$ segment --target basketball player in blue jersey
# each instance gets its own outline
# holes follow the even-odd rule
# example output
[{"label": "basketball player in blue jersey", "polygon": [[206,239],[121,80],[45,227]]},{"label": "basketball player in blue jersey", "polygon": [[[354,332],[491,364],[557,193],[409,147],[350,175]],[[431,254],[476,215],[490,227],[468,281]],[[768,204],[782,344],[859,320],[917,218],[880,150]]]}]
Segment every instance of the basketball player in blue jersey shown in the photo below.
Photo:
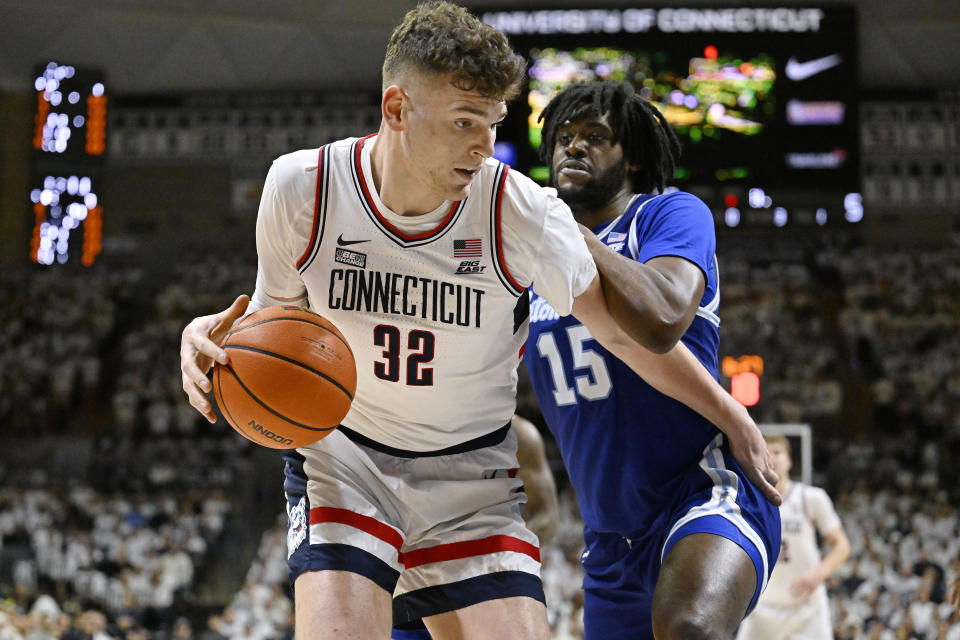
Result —
[{"label": "basketball player in blue jersey", "polygon": [[574,314],[611,352],[670,394],[741,437],[747,461],[762,471],[768,467],[762,437],[683,344],[659,356],[641,347],[608,312],[597,267],[567,207],[556,196],[492,158],[497,126],[506,115],[505,101],[516,94],[525,66],[502,35],[463,9],[445,2],[430,2],[408,12],[391,36],[383,68],[380,127],[378,133],[280,156],[267,173],[256,224],[258,272],[252,299],[240,295],[228,309],[192,320],[184,329],[181,346],[182,385],[194,408],[215,422],[206,374],[213,362],[229,363],[221,346],[226,333],[243,314],[278,303],[306,306],[334,322],[349,342],[357,363],[357,390],[350,410],[339,427],[318,442],[284,455],[288,527],[288,566],[294,590],[296,634],[301,639],[387,638],[391,624],[423,619],[434,638],[546,639],[548,632],[537,539],[522,518],[523,494],[511,421],[516,405],[517,368],[527,332],[527,289],[536,281],[537,293],[561,314]]},{"label": "basketball player in blue jersey", "polygon": [[[584,583],[585,634],[589,640],[731,638],[767,582],[780,546],[779,498],[768,492],[765,479],[738,464],[724,435],[704,418],[656,390],[604,348],[574,316],[561,317],[537,294],[535,282],[525,360],[546,421],[556,438],[585,520]],[[599,82],[571,86],[555,97],[543,111],[543,157],[551,166],[551,182],[581,224],[603,280],[610,312],[631,336],[652,351],[663,352],[682,341],[716,379],[720,300],[712,214],[700,200],[684,192],[663,193],[679,152],[678,138],[660,113],[625,84]]]}]

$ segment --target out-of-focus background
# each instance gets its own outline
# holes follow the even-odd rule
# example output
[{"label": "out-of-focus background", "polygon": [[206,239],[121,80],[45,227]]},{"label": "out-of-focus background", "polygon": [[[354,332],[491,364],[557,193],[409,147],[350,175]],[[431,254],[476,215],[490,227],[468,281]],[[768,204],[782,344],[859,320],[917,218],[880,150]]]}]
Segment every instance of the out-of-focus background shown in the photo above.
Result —
[{"label": "out-of-focus background", "polygon": [[[285,580],[285,528],[279,455],[248,443],[222,423],[211,427],[188,406],[179,385],[179,332],[192,316],[217,311],[254,285],[253,228],[262,180],[273,157],[378,129],[379,67],[391,29],[413,3],[360,0],[323,2],[0,0],[0,599],[0,638],[290,638],[291,606]],[[853,544],[853,558],[828,582],[837,638],[960,639],[960,622],[944,602],[946,588],[959,574],[960,422],[960,11],[952,0],[828,3],[779,2],[751,9],[724,2],[646,5],[560,0],[544,5],[490,0],[466,5],[503,31],[530,63],[529,80],[501,132],[497,156],[542,181],[537,115],[551,95],[571,81],[600,77],[629,81],[663,110],[685,144],[675,184],[702,197],[715,213],[722,291],[722,381],[764,426],[795,434],[796,473],[830,492]],[[544,577],[554,638],[580,638],[579,519],[562,467],[528,386],[521,380],[519,412],[541,425],[561,491],[562,520],[558,540],[544,548]]]}]

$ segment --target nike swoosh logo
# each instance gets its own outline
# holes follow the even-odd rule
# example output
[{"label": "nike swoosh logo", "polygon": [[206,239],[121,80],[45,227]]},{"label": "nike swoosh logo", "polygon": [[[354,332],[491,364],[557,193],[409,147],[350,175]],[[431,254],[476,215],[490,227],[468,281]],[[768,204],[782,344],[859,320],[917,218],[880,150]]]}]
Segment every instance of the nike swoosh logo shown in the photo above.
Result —
[{"label": "nike swoosh logo", "polygon": [[833,54],[804,62],[800,62],[794,57],[790,57],[787,62],[785,68],[785,74],[790,80],[797,81],[802,81],[825,71],[842,63],[842,56],[838,54]]},{"label": "nike swoosh logo", "polygon": [[344,240],[341,233],[337,240],[337,244],[340,246],[347,246],[356,244],[361,243],[369,242],[369,240]]}]

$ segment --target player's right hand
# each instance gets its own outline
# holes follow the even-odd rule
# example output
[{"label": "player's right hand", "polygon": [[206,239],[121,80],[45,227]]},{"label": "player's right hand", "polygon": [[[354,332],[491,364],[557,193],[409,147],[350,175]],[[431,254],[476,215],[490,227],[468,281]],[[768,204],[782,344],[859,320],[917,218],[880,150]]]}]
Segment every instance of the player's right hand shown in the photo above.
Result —
[{"label": "player's right hand", "polygon": [[731,451],[741,468],[750,480],[761,492],[768,501],[775,506],[780,506],[782,502],[782,497],[776,487],[779,477],[774,469],[766,443],[760,430],[751,419],[747,418],[745,428],[736,430],[724,429],[730,444]]},{"label": "player's right hand", "polygon": [[207,395],[213,388],[206,374],[215,362],[228,363],[228,355],[220,346],[224,341],[227,334],[237,320],[242,317],[250,301],[248,296],[242,294],[226,309],[218,313],[193,319],[184,329],[181,338],[180,358],[183,388],[192,406],[211,423],[215,423],[217,419]]},{"label": "player's right hand", "polygon": [[793,581],[790,586],[790,592],[795,598],[806,601],[810,597],[823,581],[816,574],[816,568],[803,574]]}]

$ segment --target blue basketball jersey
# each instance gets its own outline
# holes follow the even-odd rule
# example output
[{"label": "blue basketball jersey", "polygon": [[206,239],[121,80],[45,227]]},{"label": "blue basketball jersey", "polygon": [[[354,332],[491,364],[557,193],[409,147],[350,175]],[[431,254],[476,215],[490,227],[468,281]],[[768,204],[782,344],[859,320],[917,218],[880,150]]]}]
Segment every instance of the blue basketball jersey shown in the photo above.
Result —
[{"label": "blue basketball jersey", "polygon": [[[572,315],[561,317],[534,290],[531,294],[530,329],[525,351],[525,361],[545,419],[557,441],[570,478],[577,491],[582,516],[589,529],[630,537],[647,528],[662,513],[684,481],[683,473],[698,465],[707,446],[719,431],[704,418],[682,404],[656,391],[613,355],[606,351]],[[683,191],[659,195],[638,195],[621,216],[593,230],[608,246],[623,255],[642,263],[659,256],[680,256],[702,269],[706,284],[697,314],[682,340],[716,379],[718,371],[719,318],[716,313],[720,301],[712,214],[702,201]]]}]

